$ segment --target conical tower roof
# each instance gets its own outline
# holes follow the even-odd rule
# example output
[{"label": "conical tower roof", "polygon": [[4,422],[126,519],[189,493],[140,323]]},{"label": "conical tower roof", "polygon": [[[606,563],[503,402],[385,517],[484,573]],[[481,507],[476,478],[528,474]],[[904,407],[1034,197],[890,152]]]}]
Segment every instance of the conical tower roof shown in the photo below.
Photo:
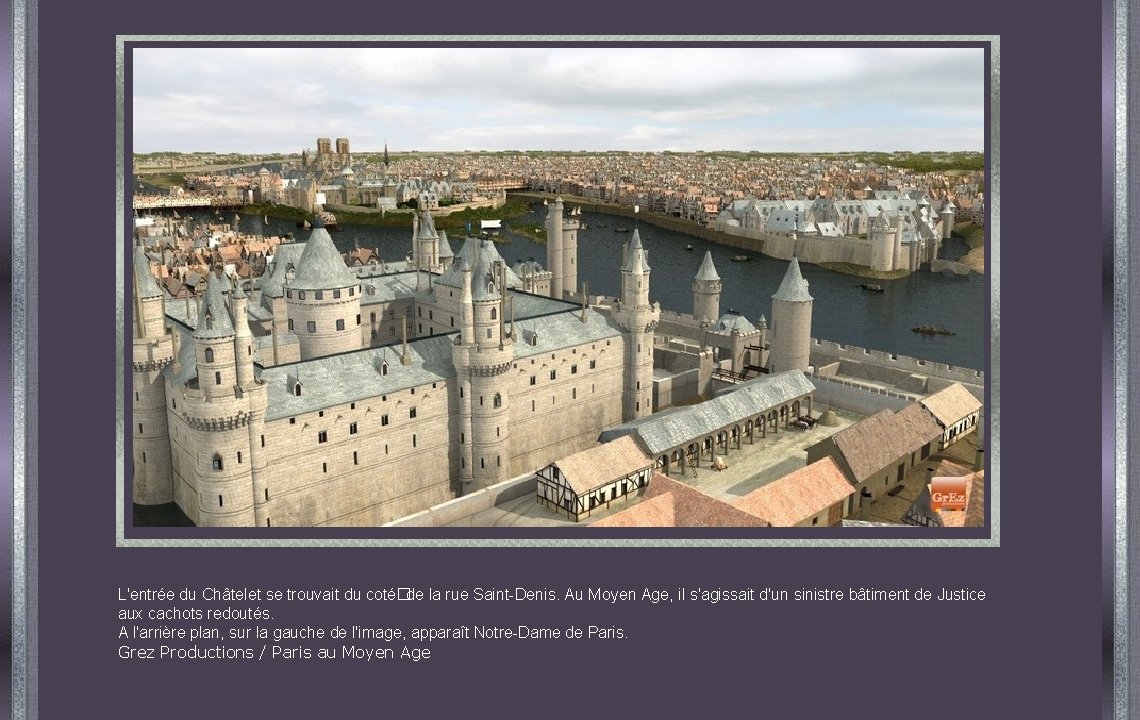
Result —
[{"label": "conical tower roof", "polygon": [[163,294],[150,270],[150,263],[141,245],[136,245],[134,254],[135,282],[137,286],[136,290],[140,298],[148,298],[159,297]]},{"label": "conical tower roof", "polygon": [[434,224],[435,223],[429,209],[425,209],[422,214],[422,218],[418,230],[418,237],[422,239],[432,239],[438,236]]},{"label": "conical tower roof", "polygon": [[797,257],[793,256],[785,275],[776,293],[772,296],[773,300],[777,300],[789,302],[809,302],[814,300],[808,291],[808,282],[802,277]]},{"label": "conical tower roof", "polygon": [[296,265],[294,278],[290,285],[292,289],[310,290],[344,288],[355,285],[357,281],[355,276],[345,263],[340,253],[336,248],[327,230],[320,226],[315,226]]},{"label": "conical tower roof", "polygon": [[228,309],[225,304],[222,285],[225,281],[218,277],[216,271],[210,271],[207,276],[206,288],[197,324],[193,336],[202,339],[212,339],[235,335],[235,331]]},{"label": "conical tower roof", "polygon": [[649,273],[650,269],[646,262],[644,249],[641,243],[640,237],[636,227],[633,231],[630,243],[626,251],[626,255],[622,270],[626,272]]},{"label": "conical tower roof", "polygon": [[711,251],[706,251],[702,262],[695,277],[695,280],[702,281],[719,281],[720,279],[715,268],[711,255]]},{"label": "conical tower roof", "polygon": [[439,233],[439,244],[438,255],[440,258],[453,257],[454,253],[451,247],[445,232],[441,230]]}]

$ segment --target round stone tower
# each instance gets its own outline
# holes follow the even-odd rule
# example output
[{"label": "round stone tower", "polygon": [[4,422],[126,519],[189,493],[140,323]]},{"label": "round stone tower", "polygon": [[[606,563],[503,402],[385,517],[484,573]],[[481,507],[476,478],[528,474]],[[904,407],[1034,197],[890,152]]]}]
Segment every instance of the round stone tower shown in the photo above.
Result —
[{"label": "round stone tower", "polygon": [[564,286],[563,281],[563,210],[564,206],[561,197],[557,197],[554,202],[549,205],[546,221],[547,247],[547,267],[552,273],[550,289],[550,297],[559,300],[563,299]]},{"label": "round stone tower", "polygon": [[811,329],[813,298],[808,291],[808,282],[802,277],[797,258],[793,257],[778,290],[772,297],[772,322],[770,333],[769,371],[774,373],[792,370],[806,370],[810,364]]},{"label": "round stone tower", "polygon": [[580,208],[564,219],[562,229],[562,282],[563,292],[572,294],[578,292],[577,239],[577,234],[580,227]]},{"label": "round stone tower", "polygon": [[652,414],[652,384],[654,332],[660,318],[660,307],[649,302],[649,282],[650,268],[647,263],[647,253],[642,245],[636,227],[625,251],[624,263],[621,269],[621,300],[614,312],[614,318],[624,329],[624,353],[623,422]]},{"label": "round stone tower", "polygon": [[166,329],[164,296],[150,271],[150,265],[141,246],[136,246],[133,259],[134,319],[132,354],[132,450],[133,466],[132,499],[134,503],[149,505],[173,502],[171,460],[165,388],[161,370],[172,362],[174,354],[173,337]]},{"label": "round stone tower", "polygon": [[[463,494],[512,478],[510,431],[510,399],[507,373],[514,359],[514,338],[506,333],[503,314],[505,294],[506,267],[493,259],[495,252],[490,239],[472,239],[468,243],[480,243],[470,252],[463,252],[456,267],[462,275],[461,304],[461,331],[452,352],[462,397],[460,404],[460,431],[463,435],[460,472]],[[468,264],[467,255],[474,257],[473,265]]]},{"label": "round stone tower", "polygon": [[869,227],[870,249],[871,253],[870,266],[873,270],[888,271],[893,270],[894,246],[894,233],[884,211],[880,208],[879,214],[870,220]]},{"label": "round stone tower", "polygon": [[311,235],[296,266],[295,275],[284,288],[291,329],[299,340],[301,361],[333,354],[357,350],[363,346],[360,324],[360,284],[354,273],[347,267],[322,222],[318,218],[314,221]]},{"label": "round stone tower", "polygon": [[[250,337],[240,338],[224,300],[223,285],[227,283],[218,269],[208,275],[206,290],[193,336],[197,378],[185,391],[180,406],[188,435],[186,447],[194,450],[189,456],[190,468],[183,468],[183,478],[189,475],[197,495],[197,507],[182,509],[200,526],[250,526],[255,524],[250,433],[250,402],[245,389],[252,386],[252,352],[239,355],[238,348],[252,347]],[[240,373],[250,379],[244,387],[239,382],[239,364],[246,366]]]},{"label": "round stone tower", "polygon": [[948,197],[940,212],[940,218],[942,222],[942,239],[950,239],[954,227],[955,207]]},{"label": "round stone tower", "polygon": [[706,252],[692,284],[693,296],[693,314],[695,319],[702,324],[714,323],[720,318],[719,305],[720,296],[722,289],[722,284],[713,262],[710,251]]}]

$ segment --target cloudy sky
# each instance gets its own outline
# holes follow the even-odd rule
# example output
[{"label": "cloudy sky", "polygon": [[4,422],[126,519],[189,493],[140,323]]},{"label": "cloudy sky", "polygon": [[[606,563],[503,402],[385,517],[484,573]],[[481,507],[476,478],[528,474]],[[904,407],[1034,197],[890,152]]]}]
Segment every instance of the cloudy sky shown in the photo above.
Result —
[{"label": "cloudy sky", "polygon": [[381,150],[386,139],[390,150],[709,150],[804,151],[983,150],[986,67],[979,48],[374,48],[135,48],[132,49],[133,151],[295,152],[314,147],[316,137],[348,137],[354,153]]}]

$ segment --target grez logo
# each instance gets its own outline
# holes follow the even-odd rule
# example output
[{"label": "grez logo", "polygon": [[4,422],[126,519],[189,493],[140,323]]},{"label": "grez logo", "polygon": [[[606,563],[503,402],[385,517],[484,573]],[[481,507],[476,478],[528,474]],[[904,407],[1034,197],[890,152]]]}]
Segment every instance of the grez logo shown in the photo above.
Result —
[{"label": "grez logo", "polygon": [[931,509],[935,511],[964,511],[966,507],[966,477],[932,477],[930,485]]}]

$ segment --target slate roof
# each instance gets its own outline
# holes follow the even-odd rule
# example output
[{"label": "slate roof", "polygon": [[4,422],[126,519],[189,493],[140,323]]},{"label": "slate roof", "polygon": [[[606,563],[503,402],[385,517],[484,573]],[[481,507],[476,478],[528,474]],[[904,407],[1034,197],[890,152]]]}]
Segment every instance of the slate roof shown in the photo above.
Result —
[{"label": "slate roof", "polygon": [[150,263],[142,246],[136,244],[134,254],[134,278],[138,295],[143,298],[163,297],[163,292],[159,287],[150,269]]},{"label": "slate roof", "polygon": [[809,302],[814,300],[808,291],[808,282],[802,277],[797,257],[793,256],[782,281],[776,293],[772,296],[773,300],[792,302]]},{"label": "slate roof", "polygon": [[282,297],[284,293],[284,283],[289,266],[296,267],[307,245],[299,243],[280,243],[274,251],[271,274],[263,278],[260,284],[261,293],[271,297]]},{"label": "slate roof", "polygon": [[938,423],[944,427],[948,427],[953,425],[964,418],[977,412],[981,409],[981,402],[960,383],[953,383],[947,387],[918,401],[924,407],[932,414]]},{"label": "slate roof", "polygon": [[706,250],[704,257],[695,277],[696,281],[719,281],[720,278],[716,270],[711,256],[711,252]]},{"label": "slate roof", "polygon": [[844,500],[856,491],[829,455],[821,459],[765,485],[735,501],[733,505],[739,509],[766,519],[775,527],[791,527]]},{"label": "slate roof", "polygon": [[289,286],[293,289],[308,290],[344,288],[357,284],[356,275],[347,267],[341,254],[335,247],[327,230],[322,227],[314,227],[296,266],[295,276]]},{"label": "slate roof", "polygon": [[[580,320],[581,311],[569,311],[557,314],[521,320],[519,309],[516,305],[516,330],[515,357],[520,359],[604,339],[620,337],[621,331],[611,320],[592,309],[586,309],[586,323]],[[531,344],[531,337],[536,338],[536,344]]]},{"label": "slate roof", "polygon": [[[478,299],[476,284],[481,285],[483,289],[479,291],[485,294],[486,283],[477,283],[475,279],[485,276],[486,270],[480,275],[479,267],[489,270],[497,260],[506,264],[493,242],[488,238],[468,236],[460,250],[455,256],[452,267],[435,281],[438,283],[459,289],[463,285],[460,257],[465,259],[472,270],[472,288],[473,298]],[[522,282],[512,269],[507,265],[506,280],[508,288],[521,287]],[[496,288],[498,283],[496,278]]]},{"label": "slate roof", "polygon": [[622,271],[644,273],[651,272],[647,262],[647,253],[643,248],[637,228],[634,228],[630,242],[626,250],[626,256],[622,267]]},{"label": "slate roof", "polygon": [[234,335],[235,333],[229,310],[225,303],[222,287],[227,281],[217,277],[216,273],[212,272],[207,274],[206,289],[194,333],[194,338],[207,339],[215,339]]},{"label": "slate roof", "polygon": [[431,239],[437,236],[432,216],[429,209],[425,209],[422,214],[422,218],[419,224],[418,235],[419,239]]},{"label": "slate roof", "polygon": [[[407,367],[401,364],[401,348],[399,344],[346,353],[264,369],[260,377],[268,386],[268,406],[265,419],[272,420],[298,415],[332,406],[374,397],[435,382],[444,382],[456,375],[451,358],[451,336],[433,336],[408,342],[411,363]],[[292,379],[298,379],[302,385],[302,395],[293,395]],[[386,360],[389,373],[382,375],[381,368]],[[446,387],[440,387],[433,392],[447,393]],[[422,401],[422,396],[416,395],[415,402]]]},{"label": "slate roof", "polygon": [[742,334],[746,334],[756,332],[756,329],[747,318],[737,313],[724,313],[712,328],[711,333],[719,335],[730,335],[733,330],[737,330]]},{"label": "slate roof", "polygon": [[803,396],[813,393],[816,387],[800,371],[793,370],[763,376],[738,385],[730,391],[695,405],[686,406],[669,413],[659,413],[635,422],[622,424],[603,432],[600,438],[605,439],[631,434],[637,437],[643,448],[653,456],[675,447],[684,445],[707,434],[736,423]]}]

